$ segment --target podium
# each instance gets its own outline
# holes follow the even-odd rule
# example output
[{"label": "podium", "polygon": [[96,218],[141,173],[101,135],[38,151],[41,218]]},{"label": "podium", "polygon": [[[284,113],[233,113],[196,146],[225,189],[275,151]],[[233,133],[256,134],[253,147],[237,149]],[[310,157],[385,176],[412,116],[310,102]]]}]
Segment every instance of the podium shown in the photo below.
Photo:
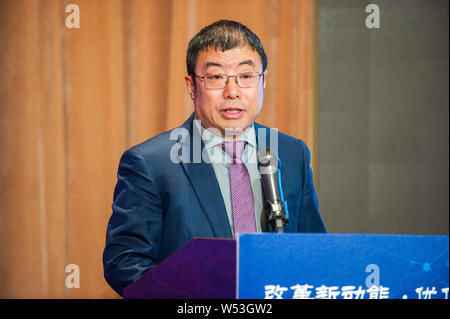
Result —
[{"label": "podium", "polygon": [[123,293],[124,299],[151,299],[155,298],[166,299],[232,299],[236,297],[236,241],[229,239],[196,239],[192,240],[176,251],[163,261],[132,284],[124,289]]},{"label": "podium", "polygon": [[405,299],[448,299],[449,289],[449,236],[421,235],[331,234],[265,234],[240,234],[236,240],[195,238],[175,252],[124,290],[124,298],[209,299]]}]

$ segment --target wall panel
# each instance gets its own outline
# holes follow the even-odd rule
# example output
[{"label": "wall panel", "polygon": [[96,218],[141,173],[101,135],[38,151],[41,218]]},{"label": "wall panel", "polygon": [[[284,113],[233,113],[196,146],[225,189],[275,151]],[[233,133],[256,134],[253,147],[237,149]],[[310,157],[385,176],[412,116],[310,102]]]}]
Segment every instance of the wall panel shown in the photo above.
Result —
[{"label": "wall panel", "polygon": [[[269,58],[269,73],[263,109],[259,121],[305,140],[314,149],[311,112],[314,108],[315,2],[307,0],[230,0],[171,0],[1,0],[0,5],[0,298],[117,298],[103,278],[102,257],[107,222],[110,215],[118,162],[125,149],[148,138],[182,123],[194,109],[187,93],[183,77],[186,73],[185,57],[188,40],[205,25],[222,18],[235,19],[247,25],[261,37]],[[66,5],[76,3],[80,10],[80,28],[66,28]],[[80,268],[80,288],[67,288],[65,267],[74,263]]]}]

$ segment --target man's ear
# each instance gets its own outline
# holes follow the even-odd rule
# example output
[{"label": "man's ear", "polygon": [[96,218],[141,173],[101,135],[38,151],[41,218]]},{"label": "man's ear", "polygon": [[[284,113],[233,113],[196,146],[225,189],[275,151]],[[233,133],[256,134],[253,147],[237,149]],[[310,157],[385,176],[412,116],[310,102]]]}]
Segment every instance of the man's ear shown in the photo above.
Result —
[{"label": "man's ear", "polygon": [[188,92],[192,100],[194,100],[195,92],[195,86],[193,77],[189,76],[191,75],[187,75],[183,78],[185,78],[185,81]]},{"label": "man's ear", "polygon": [[266,81],[268,70],[266,69],[263,73],[263,89],[265,89],[266,85]]}]

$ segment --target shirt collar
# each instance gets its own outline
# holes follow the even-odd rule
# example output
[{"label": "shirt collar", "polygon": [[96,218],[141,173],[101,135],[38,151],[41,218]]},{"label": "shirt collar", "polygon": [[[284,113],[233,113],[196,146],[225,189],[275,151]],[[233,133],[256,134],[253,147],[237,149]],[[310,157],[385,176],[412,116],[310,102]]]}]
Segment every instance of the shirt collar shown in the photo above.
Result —
[{"label": "shirt collar", "polygon": [[[198,131],[201,135],[206,148],[209,149],[227,141],[227,140],[222,137],[215,134],[205,128],[201,124],[201,122],[195,114],[194,119],[194,125]],[[256,140],[256,136],[255,132],[254,125],[254,123],[246,132],[238,141],[247,141],[248,145],[255,148],[257,147]]]}]

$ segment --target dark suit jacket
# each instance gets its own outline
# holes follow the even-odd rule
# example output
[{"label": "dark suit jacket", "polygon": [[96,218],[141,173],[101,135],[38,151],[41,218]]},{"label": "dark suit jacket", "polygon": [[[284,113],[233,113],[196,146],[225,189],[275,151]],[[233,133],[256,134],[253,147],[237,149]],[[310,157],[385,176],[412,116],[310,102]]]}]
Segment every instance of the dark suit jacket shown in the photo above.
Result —
[{"label": "dark suit jacket", "polygon": [[[103,257],[105,279],[116,292],[122,295],[122,290],[176,250],[195,237],[233,238],[222,196],[212,165],[204,162],[195,163],[195,148],[203,147],[203,142],[196,146],[193,137],[197,130],[193,130],[194,113],[182,126],[182,130],[188,134],[171,140],[171,131],[163,133],[129,149],[124,153],[120,161],[112,208],[113,212],[108,225],[105,247]],[[284,198],[287,202],[289,214],[289,223],[284,232],[326,232],[318,210],[318,204],[309,163],[311,154],[303,141],[278,132],[278,153],[281,163],[281,178]],[[255,128],[259,148],[266,141],[266,147],[270,146],[269,128],[255,123]],[[171,161],[170,156],[177,148],[176,144],[190,150],[189,157],[190,161],[175,163]],[[261,128],[268,134],[259,134]]]}]

